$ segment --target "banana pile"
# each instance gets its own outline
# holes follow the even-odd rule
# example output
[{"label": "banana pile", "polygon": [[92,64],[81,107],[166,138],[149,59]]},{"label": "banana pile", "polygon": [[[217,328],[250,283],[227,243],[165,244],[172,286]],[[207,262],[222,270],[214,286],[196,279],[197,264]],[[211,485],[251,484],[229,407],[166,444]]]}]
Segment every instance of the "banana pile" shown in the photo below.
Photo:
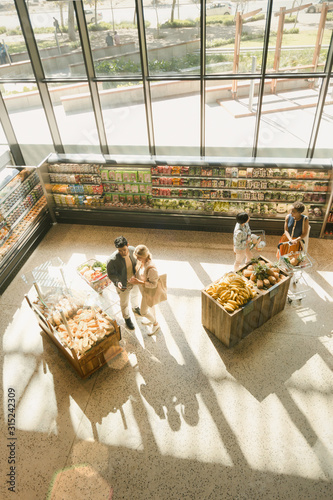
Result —
[{"label": "banana pile", "polygon": [[234,272],[230,272],[218,281],[210,285],[206,290],[208,294],[223,306],[226,311],[231,312],[242,307],[250,300],[257,295],[252,282]]}]

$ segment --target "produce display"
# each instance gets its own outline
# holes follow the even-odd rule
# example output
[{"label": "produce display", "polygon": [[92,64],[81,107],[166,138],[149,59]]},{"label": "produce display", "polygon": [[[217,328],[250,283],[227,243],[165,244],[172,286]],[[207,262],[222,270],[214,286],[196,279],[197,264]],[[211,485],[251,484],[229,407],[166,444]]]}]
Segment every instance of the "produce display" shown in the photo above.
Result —
[{"label": "produce display", "polygon": [[154,209],[163,210],[199,211],[232,215],[244,210],[253,215],[274,217],[287,213],[292,202],[301,201],[307,204],[307,212],[310,219],[322,218],[329,188],[328,180],[330,175],[327,171],[263,167],[221,166],[160,166],[151,167],[152,179],[152,197],[151,204]]},{"label": "produce display", "polygon": [[245,305],[256,296],[256,291],[253,282],[248,280],[244,277],[234,272],[230,272],[223,277],[218,281],[210,285],[205,291],[220,304],[222,305],[227,312],[231,313]]},{"label": "produce display", "polygon": [[[34,301],[34,305],[39,311],[49,322],[57,332],[59,339],[64,346],[74,350],[79,357],[84,354],[96,344],[115,331],[114,322],[100,307],[85,307],[81,298],[69,294],[57,293],[53,291],[48,294],[44,295],[42,300],[39,298]],[[64,322],[61,312],[62,310],[66,321]]]},{"label": "produce display", "polygon": [[19,241],[21,237],[25,235],[30,226],[35,223],[35,221],[46,208],[47,206],[45,196],[42,196],[33,206],[28,212],[17,224],[14,229],[7,233],[6,238],[2,240],[2,244],[0,247],[0,262],[5,258],[7,253],[12,249],[13,245]]},{"label": "produce display", "polygon": [[285,277],[277,266],[271,263],[261,259],[251,259],[250,263],[241,271],[244,278],[245,278],[251,282],[255,285],[257,289],[263,289],[265,290],[270,288],[284,279]]},{"label": "produce display", "polygon": [[100,293],[105,288],[111,284],[106,271],[106,264],[95,260],[91,259],[86,262],[78,267],[77,270],[81,276],[96,292]]}]

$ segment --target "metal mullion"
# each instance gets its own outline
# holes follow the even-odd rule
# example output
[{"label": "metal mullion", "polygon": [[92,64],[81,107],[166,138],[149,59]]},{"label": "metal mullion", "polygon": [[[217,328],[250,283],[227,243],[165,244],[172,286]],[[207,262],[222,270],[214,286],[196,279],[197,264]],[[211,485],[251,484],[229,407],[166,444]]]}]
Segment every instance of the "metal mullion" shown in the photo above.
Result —
[{"label": "metal mullion", "polygon": [[204,79],[206,72],[206,6],[206,0],[201,0],[200,32],[201,39],[200,40],[200,153],[201,157],[205,157],[205,148],[206,150],[205,141],[205,131],[206,127],[205,120],[205,113],[206,93],[205,91],[206,87],[206,83]]},{"label": "metal mullion", "polygon": [[258,142],[260,125],[262,105],[263,98],[265,85],[266,71],[270,30],[273,4],[273,0],[268,0],[268,8],[265,27],[264,41],[263,50],[261,72],[259,89],[258,94],[258,103],[256,117],[252,155],[255,158],[257,155]]},{"label": "metal mullion", "polygon": [[41,100],[48,124],[54,147],[57,153],[61,154],[64,153],[64,149],[58,127],[50,95],[46,84],[42,82],[45,77],[34,33],[31,25],[28,11],[25,0],[14,0],[22,31],[30,58],[30,60]]},{"label": "metal mullion", "polygon": [[25,161],[20,147],[18,142],[5,104],[1,92],[0,93],[0,111],[1,123],[12,155],[16,165],[25,165]]},{"label": "metal mullion", "polygon": [[313,158],[316,143],[318,135],[325,103],[326,96],[328,91],[329,83],[331,76],[333,61],[333,32],[331,38],[330,45],[327,56],[325,69],[326,77],[322,83],[319,95],[318,103],[316,109],[313,125],[310,138],[306,158]]},{"label": "metal mullion", "polygon": [[156,147],[155,142],[153,121],[152,104],[150,85],[148,78],[149,76],[148,61],[147,46],[145,34],[145,30],[143,8],[143,4],[142,0],[135,0],[137,17],[138,36],[139,42],[142,75],[144,96],[146,116],[148,138],[150,154],[155,157],[156,153]]},{"label": "metal mullion", "polygon": [[95,80],[95,73],[93,59],[89,40],[89,36],[85,18],[84,9],[82,1],[83,0],[73,2],[76,15],[84,62],[91,96],[94,115],[102,154],[109,154],[109,150],[108,146],[103,117],[97,83]]}]

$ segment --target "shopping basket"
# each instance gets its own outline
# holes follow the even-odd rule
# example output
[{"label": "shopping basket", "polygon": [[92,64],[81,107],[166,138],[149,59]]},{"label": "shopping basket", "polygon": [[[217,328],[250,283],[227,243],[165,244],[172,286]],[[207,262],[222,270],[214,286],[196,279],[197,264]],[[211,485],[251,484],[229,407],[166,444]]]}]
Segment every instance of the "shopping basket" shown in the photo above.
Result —
[{"label": "shopping basket", "polygon": [[278,248],[278,267],[283,271],[292,277],[290,284],[290,288],[288,292],[288,300],[290,303],[294,300],[301,300],[306,296],[306,292],[310,289],[303,274],[303,270],[312,267],[313,263],[306,251],[304,243],[301,239],[300,250],[281,255],[281,247],[284,245],[291,245],[287,242],[279,243]]},{"label": "shopping basket", "polygon": [[266,245],[265,235],[265,231],[263,230],[258,230],[256,231],[252,231],[251,234],[250,241],[248,245],[248,247],[253,257],[254,258],[255,258],[259,257],[263,249]]}]

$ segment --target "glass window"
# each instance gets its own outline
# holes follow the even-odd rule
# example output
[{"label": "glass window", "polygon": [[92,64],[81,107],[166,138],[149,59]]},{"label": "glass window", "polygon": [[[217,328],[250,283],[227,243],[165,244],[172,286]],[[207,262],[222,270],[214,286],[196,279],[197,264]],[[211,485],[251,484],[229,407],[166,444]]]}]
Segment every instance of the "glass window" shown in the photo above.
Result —
[{"label": "glass window", "polygon": [[[259,80],[231,81],[212,81],[206,82],[206,105],[205,109],[206,119],[206,156],[251,156],[254,140],[254,135],[258,98]],[[235,98],[231,98],[233,89]]]},{"label": "glass window", "polygon": [[241,2],[233,3],[226,1],[210,2],[206,4],[206,73],[211,74],[226,73],[230,72],[235,73],[259,73],[261,68],[266,16],[267,0],[263,2],[253,4],[249,7],[248,2]]},{"label": "glass window", "polygon": [[152,2],[144,7],[144,15],[146,23],[146,34],[148,57],[148,62],[150,75],[185,74],[200,74],[200,4],[190,0],[185,4],[179,0],[171,2],[166,5],[158,0],[152,0]]},{"label": "glass window", "polygon": [[66,153],[78,153],[85,152],[100,153],[100,147],[95,118],[93,111],[89,87],[87,83],[81,82],[82,83],[64,84],[49,84],[49,91],[54,109],[58,127]]},{"label": "glass window", "polygon": [[25,42],[16,10],[13,2],[6,2],[1,10],[0,33],[0,78],[13,79],[33,78],[34,76],[31,65]]},{"label": "glass window", "polygon": [[329,86],[328,91],[326,95],[325,103],[321,120],[320,125],[319,132],[317,138],[315,154],[316,157],[333,157],[333,147],[332,143],[333,131],[333,78],[331,78]]},{"label": "glass window", "polygon": [[149,154],[147,128],[144,101],[143,87],[141,83],[133,82],[104,82],[100,84],[100,97],[107,139],[111,154]]},{"label": "glass window", "polygon": [[197,81],[163,81],[156,83],[151,83],[151,89],[152,103],[156,148],[156,154],[161,155],[200,155],[200,83]]},{"label": "glass window", "polygon": [[94,63],[96,76],[133,76],[141,75],[141,63],[135,12],[135,0],[109,0],[103,3],[92,2],[88,0],[85,0],[84,4],[89,36]]},{"label": "glass window", "polygon": [[36,6],[29,5],[29,15],[39,51],[44,71],[46,77],[57,77],[61,78],[70,77],[79,77],[86,76],[85,68],[77,25],[73,2],[64,0],[57,2],[51,2],[41,3]]},{"label": "glass window", "polygon": [[54,149],[53,143],[44,111],[37,86],[25,83],[2,84],[4,89],[2,93],[7,110],[18,142],[21,148],[26,164],[31,165],[36,165]]},{"label": "glass window", "polygon": [[[282,3],[278,0],[274,0],[270,32],[268,57],[267,64],[267,71],[286,72],[304,72],[323,71],[331,35],[331,29],[323,24],[324,28],[321,28],[323,19],[321,19],[322,2],[304,2],[304,7],[294,0],[286,0]],[[321,47],[318,45],[317,38],[319,32],[322,36],[322,42]],[[295,9],[295,12],[289,12],[285,15],[283,9],[288,10]],[[296,10],[299,6],[302,10]]]},{"label": "glass window", "polygon": [[[305,157],[307,150],[313,125],[318,99],[319,90],[316,82],[312,82],[305,79],[281,79],[279,80],[266,80],[262,106],[258,145],[258,154],[261,156],[293,157],[297,156],[301,157]],[[271,90],[276,81],[274,94]]]}]

